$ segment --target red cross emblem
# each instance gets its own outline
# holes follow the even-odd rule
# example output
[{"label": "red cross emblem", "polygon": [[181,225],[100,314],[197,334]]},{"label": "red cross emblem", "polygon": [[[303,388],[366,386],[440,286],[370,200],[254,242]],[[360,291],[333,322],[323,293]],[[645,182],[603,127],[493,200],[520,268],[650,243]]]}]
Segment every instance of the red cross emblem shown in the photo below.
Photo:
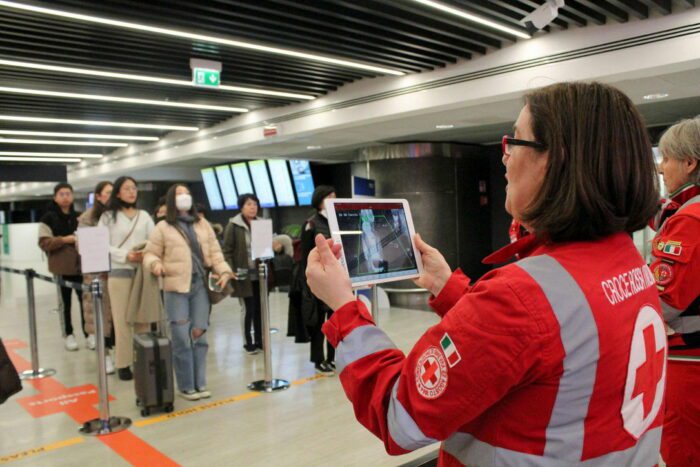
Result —
[{"label": "red cross emblem", "polygon": [[438,378],[435,374],[439,367],[437,363],[434,359],[430,359],[423,364],[423,369],[424,371],[421,377],[426,386],[429,382],[431,386],[438,382]]},{"label": "red cross emblem", "polygon": [[636,382],[632,396],[633,398],[643,393],[644,418],[646,418],[650,412],[655,398],[657,383],[661,378],[663,373],[664,359],[664,349],[655,352],[656,345],[653,326],[649,325],[643,330],[646,360],[636,371]]},{"label": "red cross emblem", "polygon": [[425,399],[435,399],[441,396],[447,387],[448,375],[447,373],[448,369],[446,360],[441,350],[434,346],[428,348],[418,360],[415,370],[415,377],[417,390]]},{"label": "red cross emblem", "polygon": [[645,305],[641,309],[636,319],[632,336],[623,402],[621,409],[625,430],[637,439],[642,436],[654,421],[661,410],[664,396],[663,391],[666,372],[666,360],[667,341],[664,324],[660,313],[650,305]]}]

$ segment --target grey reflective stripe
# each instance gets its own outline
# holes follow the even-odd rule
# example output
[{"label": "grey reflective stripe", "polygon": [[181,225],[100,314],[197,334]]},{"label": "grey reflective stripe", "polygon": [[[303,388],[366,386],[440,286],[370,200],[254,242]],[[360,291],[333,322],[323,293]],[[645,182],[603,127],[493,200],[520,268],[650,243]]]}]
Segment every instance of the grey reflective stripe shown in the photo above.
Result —
[{"label": "grey reflective stripe", "polygon": [[679,212],[693,204],[700,203],[700,195],[698,195],[694,197],[685,202],[678,210],[676,213]]},{"label": "grey reflective stripe", "polygon": [[443,445],[444,450],[463,464],[472,467],[492,467],[497,466],[520,467],[555,467],[574,466],[597,467],[622,466],[629,467],[650,467],[658,464],[662,428],[656,428],[646,432],[638,441],[636,445],[625,450],[617,451],[598,457],[582,461],[572,462],[546,456],[540,456],[496,447],[481,441],[466,433],[457,433],[449,438]]},{"label": "grey reflective stripe", "polygon": [[560,336],[565,352],[563,363],[563,370],[554,406],[546,433],[545,456],[571,462],[580,462],[583,449],[585,419],[588,413],[589,403],[595,385],[597,364],[599,353],[598,330],[589,304],[584,294],[568,271],[553,258],[547,255],[541,255],[522,260],[516,264],[530,275],[542,289],[554,312],[560,327]]},{"label": "grey reflective stripe", "polygon": [[421,430],[411,416],[405,409],[397,398],[398,387],[400,379],[400,375],[393,387],[387,413],[387,422],[390,436],[398,446],[406,450],[411,451],[437,442],[437,440],[427,437]]},{"label": "grey reflective stripe", "polygon": [[684,311],[671,306],[662,300],[661,301],[661,307],[664,319],[667,324],[673,329],[677,331],[676,325],[681,324],[677,322],[680,314]]},{"label": "grey reflective stripe", "polygon": [[394,349],[396,347],[386,334],[374,325],[364,325],[356,328],[339,343],[336,350],[336,361],[339,374],[348,365],[366,356],[378,351],[388,349]]},{"label": "grey reflective stripe", "polygon": [[672,326],[673,329],[677,332],[684,334],[694,333],[700,331],[700,316],[684,316],[686,317],[681,317],[676,320],[678,327]]}]

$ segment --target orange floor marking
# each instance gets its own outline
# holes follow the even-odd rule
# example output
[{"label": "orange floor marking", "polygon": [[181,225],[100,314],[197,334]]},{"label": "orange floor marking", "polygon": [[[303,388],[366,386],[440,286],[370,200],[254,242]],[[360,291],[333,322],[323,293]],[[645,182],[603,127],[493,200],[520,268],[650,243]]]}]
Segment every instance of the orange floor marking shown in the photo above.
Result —
[{"label": "orange floor marking", "polygon": [[[98,402],[97,390],[94,385],[85,385],[73,388],[68,388],[52,377],[39,379],[27,380],[40,394],[20,398],[16,401],[34,417],[41,417],[58,413],[65,413],[81,425],[92,419],[99,418],[99,411],[94,407]],[[174,461],[127,430],[117,433],[96,438],[134,466],[178,466]],[[19,372],[31,368],[31,364],[15,351],[26,346],[24,342],[16,340],[4,341],[10,358]],[[115,399],[110,396],[110,400]]]}]

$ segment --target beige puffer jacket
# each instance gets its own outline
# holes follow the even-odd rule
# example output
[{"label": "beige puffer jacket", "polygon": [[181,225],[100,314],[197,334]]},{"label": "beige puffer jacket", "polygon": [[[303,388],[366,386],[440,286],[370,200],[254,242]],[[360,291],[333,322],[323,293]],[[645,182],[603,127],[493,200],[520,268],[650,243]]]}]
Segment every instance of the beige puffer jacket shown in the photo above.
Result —
[{"label": "beige puffer jacket", "polygon": [[[143,268],[151,273],[156,263],[162,263],[164,267],[164,274],[163,289],[168,292],[189,293],[191,284],[192,260],[189,244],[177,228],[164,221],[160,221],[151,233],[144,252]],[[225,259],[213,229],[207,220],[203,219],[194,223],[194,229],[201,248],[205,268],[211,268],[215,273],[221,275],[225,273],[233,274]]]}]

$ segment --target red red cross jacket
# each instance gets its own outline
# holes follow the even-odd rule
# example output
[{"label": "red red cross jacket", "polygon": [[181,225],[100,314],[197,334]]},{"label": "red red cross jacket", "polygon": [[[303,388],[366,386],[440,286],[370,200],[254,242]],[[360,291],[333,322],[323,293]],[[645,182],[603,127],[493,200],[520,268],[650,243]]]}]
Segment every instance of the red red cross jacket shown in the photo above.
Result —
[{"label": "red red cross jacket", "polygon": [[383,441],[389,454],[401,454],[442,440],[440,465],[518,466],[596,465],[652,466],[658,463],[665,377],[666,336],[653,276],[627,235],[620,233],[598,241],[543,245],[531,234],[491,256],[491,261],[502,262],[516,252],[524,259],[492,271],[471,286],[467,277],[458,269],[431,304],[442,320],[426,331],[407,355],[397,349],[386,334],[375,326],[361,302],[351,302],[338,309],[322,329],[335,347],[340,379],[359,421]]},{"label": "red red cross jacket", "polygon": [[657,286],[660,293],[662,310],[669,329],[669,350],[672,355],[690,354],[700,356],[700,185],[689,185],[663,204],[662,209],[652,222],[652,227],[658,232],[652,243],[652,254],[654,258],[651,267],[657,282]]}]

